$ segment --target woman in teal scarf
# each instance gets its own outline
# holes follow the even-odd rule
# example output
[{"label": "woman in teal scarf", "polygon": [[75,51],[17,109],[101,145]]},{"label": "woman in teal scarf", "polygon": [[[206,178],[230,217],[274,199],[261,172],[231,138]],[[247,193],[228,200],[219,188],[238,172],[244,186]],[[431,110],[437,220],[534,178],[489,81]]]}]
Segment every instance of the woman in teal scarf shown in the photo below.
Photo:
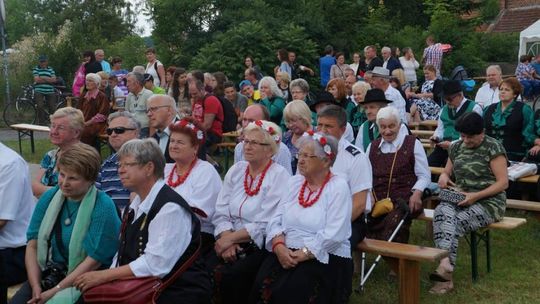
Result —
[{"label": "woman in teal scarf", "polygon": [[[117,248],[120,222],[116,208],[110,197],[95,188],[94,184],[101,165],[100,157],[95,149],[85,144],[77,143],[64,152],[57,162],[59,177],[58,186],[54,187],[43,194],[36,206],[27,233],[28,242],[26,256],[26,264],[28,279],[9,303],[77,303],[81,293],[72,285],[77,276],[86,272],[110,265]],[[56,269],[65,269],[56,281],[46,273],[53,263]]]}]

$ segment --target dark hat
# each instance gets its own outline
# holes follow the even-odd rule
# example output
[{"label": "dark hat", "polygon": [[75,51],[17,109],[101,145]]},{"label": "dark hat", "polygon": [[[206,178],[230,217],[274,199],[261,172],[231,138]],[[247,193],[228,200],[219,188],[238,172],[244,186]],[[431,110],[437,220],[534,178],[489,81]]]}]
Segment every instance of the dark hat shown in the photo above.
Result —
[{"label": "dark hat", "polygon": [[443,83],[442,93],[443,97],[453,95],[457,93],[462,92],[462,87],[460,81],[456,80],[448,80]]},{"label": "dark hat", "polygon": [[48,61],[48,57],[45,55],[43,54],[39,56],[38,61],[40,62],[44,62]]},{"label": "dark hat", "polygon": [[362,105],[369,104],[367,103],[380,102],[385,103],[387,104],[393,102],[391,101],[386,99],[385,92],[380,89],[374,88],[376,89],[371,89],[367,91],[363,102],[359,103]]},{"label": "dark hat", "polygon": [[335,99],[334,97],[331,93],[324,91],[318,94],[314,102],[310,105],[309,106],[311,110],[311,111],[316,112],[316,105],[320,104],[321,103],[327,103],[336,105],[340,105],[339,104]]},{"label": "dark hat", "polygon": [[152,75],[147,73],[146,73],[142,76],[144,76],[144,80],[145,82],[149,81],[153,81],[154,79]]}]

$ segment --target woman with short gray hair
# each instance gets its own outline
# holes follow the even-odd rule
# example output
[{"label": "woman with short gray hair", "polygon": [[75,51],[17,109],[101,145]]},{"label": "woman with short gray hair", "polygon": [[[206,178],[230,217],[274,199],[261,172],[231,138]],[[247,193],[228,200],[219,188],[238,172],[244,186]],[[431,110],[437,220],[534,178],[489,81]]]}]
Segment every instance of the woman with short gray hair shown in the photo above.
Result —
[{"label": "woman with short gray hair", "polygon": [[[185,200],[163,181],[165,163],[165,159],[155,139],[133,139],[125,143],[118,152],[119,158],[118,170],[123,186],[136,194],[124,214],[124,227],[120,235],[121,245],[113,262],[114,268],[92,272],[79,276],[74,283],[83,293],[95,286],[105,284],[121,278],[156,276],[162,279],[169,278],[185,265],[188,260],[198,253],[200,245],[200,223]],[[180,299],[186,303],[210,303],[210,282],[203,265],[199,262],[195,262],[176,278],[159,295],[156,303],[175,303]]]},{"label": "woman with short gray hair", "polygon": [[81,98],[78,107],[83,113],[84,119],[84,128],[81,137],[81,142],[85,143],[94,147],[99,151],[100,149],[100,144],[98,138],[99,134],[103,133],[106,127],[106,121],[109,114],[110,106],[108,98],[99,88],[101,82],[101,78],[98,74],[90,73],[86,75],[86,89],[81,96]]},{"label": "woman with short gray hair", "polygon": [[286,104],[282,92],[279,88],[274,78],[267,76],[261,79],[259,83],[259,90],[261,94],[261,104],[267,108],[270,113],[270,120],[278,125],[281,123],[284,108]]},{"label": "woman with short gray hair", "polygon": [[345,273],[352,265],[351,252],[349,238],[351,234],[352,198],[347,182],[343,178],[333,174],[331,168],[336,156],[338,141],[334,137],[310,131],[305,133],[298,142],[299,151],[298,174],[289,179],[285,187],[288,191],[279,204],[278,210],[270,220],[267,228],[266,249],[272,252],[265,260],[259,270],[251,296],[252,303],[262,298],[265,303],[307,303],[316,296],[316,303],[342,303],[345,296]]}]

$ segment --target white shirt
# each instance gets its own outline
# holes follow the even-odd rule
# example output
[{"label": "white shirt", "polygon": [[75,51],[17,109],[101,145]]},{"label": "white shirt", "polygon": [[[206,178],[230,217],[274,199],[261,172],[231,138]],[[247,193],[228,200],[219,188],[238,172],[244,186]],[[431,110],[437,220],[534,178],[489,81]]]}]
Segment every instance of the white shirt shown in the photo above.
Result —
[{"label": "white shirt", "polygon": [[479,89],[475,97],[475,102],[479,104],[483,109],[485,109],[490,105],[494,103],[496,103],[500,101],[499,96],[499,88],[497,87],[494,88],[490,87],[489,83],[485,82]]},{"label": "white shirt", "polygon": [[[298,198],[301,186],[306,179],[301,175],[297,175],[289,179],[287,186],[288,191],[283,196],[277,211],[268,224],[268,236],[266,240],[266,247],[270,252],[272,245],[272,238],[281,233],[285,234],[285,243],[288,248],[299,249],[305,247],[322,263],[328,264],[330,253],[344,258],[351,258],[351,252],[349,238],[351,234],[351,220],[352,206],[351,195],[345,181],[340,176],[333,176],[325,186],[318,201],[309,207],[305,208],[299,204]],[[304,197],[307,198],[307,192]]]},{"label": "white shirt", "polygon": [[[444,127],[443,123],[441,119],[442,112],[444,108],[444,106],[439,113],[439,117],[437,123],[437,127],[435,131],[434,132],[434,136],[440,139],[443,139],[444,133]],[[483,116],[483,111],[481,107],[477,104],[475,104],[472,111],[476,112],[482,116]],[[459,106],[457,107],[456,112],[458,112],[464,104],[465,103],[467,99],[464,97]]]},{"label": "white shirt", "polygon": [[[338,143],[338,152],[331,171],[340,176],[347,181],[351,194],[353,195],[362,191],[372,189],[372,168],[369,159],[365,153],[342,137]],[[371,210],[371,202],[370,195],[368,195],[366,201],[366,213]]]},{"label": "white shirt", "polygon": [[359,64],[355,63],[351,63],[353,64],[349,64],[349,67],[354,70],[354,75],[357,75],[358,70],[359,66]]},{"label": "white shirt", "polygon": [[[291,176],[292,174],[292,168],[291,163],[292,157],[290,151],[284,143],[280,142],[279,149],[277,153],[271,159],[276,163],[284,167]],[[244,153],[243,149],[244,143],[240,142],[235,146],[234,157],[234,164],[240,161],[244,161]]]},{"label": "white shirt", "polygon": [[399,111],[401,120],[403,123],[407,124],[406,105],[406,103],[400,92],[396,89],[394,88],[390,85],[388,85],[388,87],[385,92],[385,97],[392,102],[387,105],[392,106],[393,106]]},{"label": "white shirt", "polygon": [[0,249],[15,248],[25,245],[27,241],[26,236],[26,231],[35,206],[35,200],[32,193],[28,166],[25,160],[15,152],[0,142],[0,171],[1,175],[0,182],[0,220],[4,220],[8,222],[0,230]]},{"label": "white shirt", "polygon": [[[419,140],[415,140],[414,151],[415,162],[414,166],[414,170],[417,180],[411,189],[422,191],[430,184],[431,180],[431,174],[428,163],[426,154],[424,148]],[[395,139],[391,142],[387,142],[383,139],[378,147],[382,153],[386,154],[389,153],[395,153],[399,147],[401,147],[405,139],[405,135],[400,132]],[[372,147],[370,143],[366,152],[368,156]]]},{"label": "white shirt", "polygon": [[[363,146],[363,140],[364,126],[366,126],[366,124],[362,124],[359,129],[354,145],[355,144],[356,147],[359,147],[362,152],[365,152]],[[400,127],[399,134],[400,135],[404,136],[409,135],[409,131],[407,127],[402,123]],[[376,124],[372,124],[370,128],[374,128]]]},{"label": "white shirt", "polygon": [[410,59],[412,60],[408,60],[403,56],[402,56],[398,58],[404,70],[405,77],[407,82],[416,82],[417,80],[416,69],[420,68],[419,67],[419,64],[417,60],[412,58]]},{"label": "white shirt", "polygon": [[346,129],[343,135],[341,136],[351,143],[354,141],[354,132],[352,127],[350,123],[348,122],[347,121]]},{"label": "white shirt", "polygon": [[[190,214],[176,203],[170,202],[164,205],[154,218],[148,225],[148,240],[143,254],[129,264],[130,269],[136,277],[150,276],[157,276],[161,278],[170,273],[175,264],[185,251],[189,245],[192,236],[191,229],[192,222]],[[144,201],[137,195],[130,204],[130,209],[133,209],[135,214],[133,222],[141,216],[148,213],[160,190],[167,184],[162,180],[158,180],[153,186]],[[117,255],[116,255],[111,266],[113,269],[116,265]]]},{"label": "white shirt", "polygon": [[[248,165],[247,161],[240,161],[231,167],[227,173],[224,180],[223,186],[218,196],[215,213],[212,222],[215,226],[214,235],[217,236],[223,231],[232,230],[237,231],[245,228],[250,237],[259,248],[263,248],[264,244],[263,240],[266,235],[266,227],[268,222],[274,214],[282,196],[288,189],[282,184],[289,179],[290,175],[282,166],[273,163],[268,170],[265,176],[258,194],[253,196],[249,196],[245,193],[244,186],[244,182],[245,172]],[[256,187],[262,174],[259,174],[252,183],[252,190]]]},{"label": "white shirt", "polygon": [[[157,60],[153,63],[147,63],[145,73],[147,73],[153,76],[153,82],[155,86],[159,87],[161,83],[158,72],[156,69],[156,67],[163,66],[163,64],[158,60]],[[156,64],[157,62],[157,66]]]},{"label": "white shirt", "polygon": [[[198,159],[190,174],[183,184],[179,185],[173,189],[184,198],[189,205],[203,211],[208,217],[203,217],[198,214],[196,214],[201,222],[201,231],[213,235],[214,229],[211,221],[214,214],[217,198],[222,186],[222,182],[218,173],[212,165],[206,161]],[[173,162],[165,165],[164,175],[167,180],[175,165]]]}]

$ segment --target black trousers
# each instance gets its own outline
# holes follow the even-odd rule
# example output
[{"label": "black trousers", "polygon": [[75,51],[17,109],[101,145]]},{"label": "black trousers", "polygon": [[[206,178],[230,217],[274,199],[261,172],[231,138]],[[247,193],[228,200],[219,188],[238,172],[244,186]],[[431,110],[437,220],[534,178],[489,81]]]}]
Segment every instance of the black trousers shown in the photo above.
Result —
[{"label": "black trousers", "polygon": [[0,251],[0,304],[7,304],[7,291],[8,287],[14,285],[19,284],[25,281],[27,277],[26,273],[25,264],[25,254],[26,246],[21,246],[23,247],[2,249]]},{"label": "black trousers", "polygon": [[432,153],[428,156],[428,163],[430,167],[445,167],[448,157],[448,151],[438,146],[436,146]]}]

